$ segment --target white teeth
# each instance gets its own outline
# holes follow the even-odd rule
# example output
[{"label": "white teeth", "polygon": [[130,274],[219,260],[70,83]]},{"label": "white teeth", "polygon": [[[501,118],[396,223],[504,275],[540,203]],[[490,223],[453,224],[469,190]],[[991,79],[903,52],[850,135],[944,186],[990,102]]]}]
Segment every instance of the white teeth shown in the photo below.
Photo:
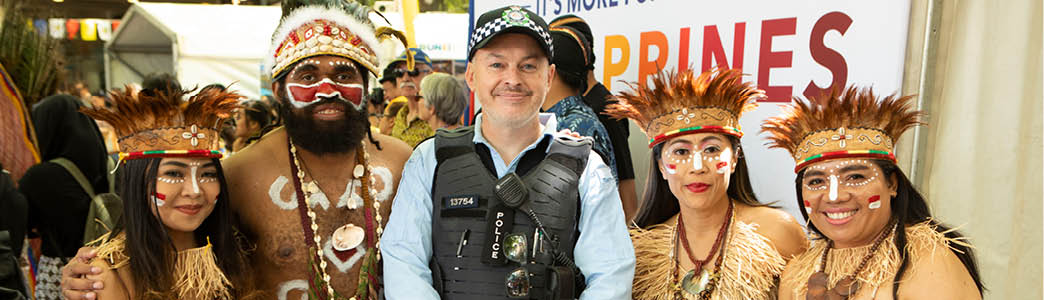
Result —
[{"label": "white teeth", "polygon": [[835,213],[826,213],[826,214],[828,218],[837,220],[846,218],[855,214],[855,210],[850,211]]}]

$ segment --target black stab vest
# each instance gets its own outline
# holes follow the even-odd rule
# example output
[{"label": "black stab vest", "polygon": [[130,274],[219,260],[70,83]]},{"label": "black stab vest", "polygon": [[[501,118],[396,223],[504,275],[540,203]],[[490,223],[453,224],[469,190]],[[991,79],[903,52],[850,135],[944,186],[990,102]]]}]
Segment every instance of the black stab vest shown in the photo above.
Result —
[{"label": "black stab vest", "polygon": [[[535,226],[526,212],[505,208],[494,192],[497,179],[487,146],[473,143],[474,129],[472,125],[451,131],[439,130],[434,138],[437,163],[432,189],[432,242],[433,254],[430,266],[435,289],[443,299],[507,299],[505,279],[519,264],[508,261],[497,263],[483,262],[483,255],[489,256],[493,252],[487,240],[492,233],[501,243],[508,233],[522,233],[531,247]],[[548,232],[556,240],[559,250],[571,259],[578,234],[579,208],[579,179],[586,165],[591,146],[590,139],[557,138],[542,136],[537,148],[523,153],[516,169],[529,191],[529,199],[523,207],[532,210]],[[531,296],[535,299],[545,297],[547,286],[547,274],[536,272],[531,275]],[[510,232],[490,232],[488,222],[495,222],[497,210],[512,210],[513,214],[501,217],[501,221],[510,222]],[[475,200],[476,204],[465,207],[459,205],[462,199]],[[461,244],[462,233],[468,230],[466,246]]]}]

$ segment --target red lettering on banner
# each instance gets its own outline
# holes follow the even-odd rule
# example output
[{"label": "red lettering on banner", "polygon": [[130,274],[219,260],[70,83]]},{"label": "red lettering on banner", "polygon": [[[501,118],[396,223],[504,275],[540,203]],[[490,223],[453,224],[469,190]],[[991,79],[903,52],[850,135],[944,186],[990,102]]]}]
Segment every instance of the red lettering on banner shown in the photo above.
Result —
[{"label": "red lettering on banner", "polygon": [[[733,49],[733,63],[730,68],[716,25],[704,26],[704,39],[701,71],[706,71],[714,67],[720,67],[726,69],[742,69],[743,65],[743,54],[745,38],[745,22],[740,22],[735,24],[734,30]],[[716,64],[712,65],[712,58]]]},{"label": "red lettering on banner", "polygon": [[844,58],[839,52],[827,47],[824,43],[825,34],[831,30],[836,30],[843,36],[853,21],[849,16],[844,13],[835,11],[828,13],[820,18],[815,24],[812,30],[809,43],[810,54],[815,61],[832,72],[832,81],[829,87],[821,88],[816,85],[811,79],[803,93],[806,98],[811,99],[824,93],[828,93],[833,89],[844,89],[847,79],[847,64]]},{"label": "red lettering on banner", "polygon": [[679,54],[678,67],[677,69],[680,70],[689,69],[689,61],[690,29],[689,27],[685,27],[680,30]]},{"label": "red lettering on banner", "polygon": [[763,102],[789,102],[791,99],[792,86],[770,86],[770,70],[774,68],[788,68],[792,66],[792,51],[786,51],[772,52],[772,38],[776,36],[794,35],[796,31],[796,18],[783,18],[783,19],[762,20],[759,57],[757,86],[766,91],[767,98]]},{"label": "red lettering on banner", "polygon": [[[645,85],[647,76],[657,73],[666,66],[666,62],[668,58],[669,50],[666,35],[659,31],[649,31],[640,34],[640,49],[638,77],[638,83],[643,86]],[[649,46],[656,46],[658,50],[657,57],[650,61],[649,52]]]}]

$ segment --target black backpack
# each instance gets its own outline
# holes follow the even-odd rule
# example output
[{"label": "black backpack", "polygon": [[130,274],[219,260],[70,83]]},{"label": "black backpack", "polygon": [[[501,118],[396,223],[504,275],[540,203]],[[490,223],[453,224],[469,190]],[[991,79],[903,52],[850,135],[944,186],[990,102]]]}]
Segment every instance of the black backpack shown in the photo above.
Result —
[{"label": "black backpack", "polygon": [[[118,195],[114,193],[114,177],[111,172],[108,176],[109,192],[107,193],[95,194],[91,184],[77,167],[70,160],[59,157],[49,161],[58,164],[67,170],[81,186],[90,198],[89,211],[86,221],[83,239],[83,243],[86,244],[99,238],[113,229],[123,210],[123,204],[121,199]],[[108,161],[108,168],[111,169],[113,164],[110,158]]]}]

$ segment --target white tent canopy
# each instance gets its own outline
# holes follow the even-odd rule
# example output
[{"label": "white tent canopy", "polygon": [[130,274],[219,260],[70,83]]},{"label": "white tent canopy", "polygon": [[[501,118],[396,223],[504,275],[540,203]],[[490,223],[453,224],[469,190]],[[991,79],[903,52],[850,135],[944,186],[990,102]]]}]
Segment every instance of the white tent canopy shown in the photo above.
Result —
[{"label": "white tent canopy", "polygon": [[183,87],[190,88],[216,83],[227,85],[235,83],[232,88],[250,99],[259,99],[262,73],[262,60],[269,47],[271,35],[280,20],[281,12],[279,6],[248,6],[153,3],[134,3],[125,15],[118,30],[105,46],[106,84],[110,87],[119,87],[131,83],[140,83],[145,75],[156,72],[170,73],[176,76]]},{"label": "white tent canopy", "polygon": [[[465,60],[467,56],[468,28],[468,14],[458,13],[419,13],[414,20],[414,27],[417,46],[425,52],[432,60]],[[392,27],[400,31],[404,30],[404,21],[401,13],[395,12],[383,13],[388,19]],[[400,45],[395,53],[396,56],[403,50]]]}]

